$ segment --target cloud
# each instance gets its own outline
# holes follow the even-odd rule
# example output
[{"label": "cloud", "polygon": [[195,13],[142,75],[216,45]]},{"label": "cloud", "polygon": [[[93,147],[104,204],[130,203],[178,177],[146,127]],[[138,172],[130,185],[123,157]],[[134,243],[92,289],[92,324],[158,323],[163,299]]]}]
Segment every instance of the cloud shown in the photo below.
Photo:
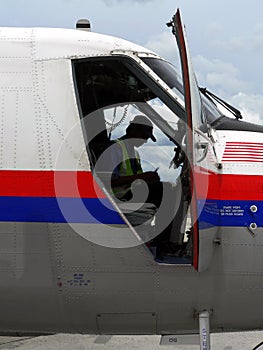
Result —
[{"label": "cloud", "polygon": [[175,62],[177,58],[177,44],[174,36],[168,31],[166,31],[154,37],[149,39],[149,41],[142,45],[149,49],[155,52],[170,62],[175,64]]},{"label": "cloud", "polygon": [[260,53],[261,52],[262,54],[263,48],[263,24],[258,24],[257,26],[256,24],[254,31],[251,42],[252,46],[253,50]]},{"label": "cloud", "polygon": [[209,22],[206,27],[206,31],[208,35],[210,38],[214,38],[216,36],[221,36],[222,33],[224,29],[222,24],[214,21],[213,22]]},{"label": "cloud", "polygon": [[216,50],[222,50],[222,52],[236,54],[236,55],[240,54],[245,55],[252,50],[255,53],[262,53],[263,47],[263,23],[256,23],[253,27],[249,27],[247,31],[243,32],[240,30],[239,34],[234,34],[229,31],[220,24],[216,22],[210,22],[206,27],[206,32],[207,38],[211,47]]},{"label": "cloud", "polygon": [[227,36],[222,29],[220,33],[219,27],[216,31],[216,29],[208,28],[208,33],[207,31],[209,43],[208,47],[209,46],[210,46],[212,51],[221,52],[234,53],[236,54],[246,51],[249,43],[251,42],[251,37],[250,37],[249,41],[245,35],[237,35]]},{"label": "cloud", "polygon": [[243,116],[245,121],[252,122],[258,124],[263,124],[263,115],[261,111],[263,111],[263,95],[259,94],[248,94],[241,92],[237,94],[233,96],[232,95],[231,101],[237,108],[241,110]]},{"label": "cloud", "polygon": [[223,61],[219,59],[208,59],[201,55],[196,55],[193,60],[197,75],[199,84],[204,85],[209,88],[215,91],[222,90],[228,95],[233,95],[241,91],[245,91],[249,89],[248,83],[243,82],[240,77],[240,73],[238,69],[231,63]]},{"label": "cloud", "polygon": [[103,0],[103,1],[106,5],[111,6],[117,3],[129,2],[132,3],[141,3],[143,4],[156,1],[157,0]]},{"label": "cloud", "polygon": [[245,121],[246,121],[258,124],[263,124],[263,101],[263,94],[251,93],[251,84],[242,80],[240,76],[240,71],[231,63],[222,61],[218,59],[214,59],[210,60],[200,55],[199,55],[194,58],[194,62],[198,78],[199,84],[206,87],[241,111]]},{"label": "cloud", "polygon": [[[220,91],[224,91],[225,95],[230,96],[234,95],[242,91],[248,91],[250,87],[248,83],[243,81],[239,69],[233,64],[216,58],[210,59],[202,55],[197,55],[191,58],[196,72],[199,84],[207,87],[216,92]],[[174,37],[168,30],[162,33],[149,40],[144,46],[159,54],[172,63],[180,70],[180,66],[176,41]],[[238,39],[235,44],[237,47],[239,43]]]}]

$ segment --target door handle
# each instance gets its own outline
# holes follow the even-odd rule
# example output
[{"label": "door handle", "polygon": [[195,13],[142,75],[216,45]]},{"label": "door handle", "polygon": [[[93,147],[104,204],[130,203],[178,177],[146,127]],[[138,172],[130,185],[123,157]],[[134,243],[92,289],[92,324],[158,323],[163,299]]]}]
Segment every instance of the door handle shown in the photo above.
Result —
[{"label": "door handle", "polygon": [[197,162],[200,162],[206,158],[208,152],[208,148],[209,144],[206,142],[199,142],[201,143],[197,143],[196,146],[197,149],[203,151],[203,153],[200,159],[197,159]]}]

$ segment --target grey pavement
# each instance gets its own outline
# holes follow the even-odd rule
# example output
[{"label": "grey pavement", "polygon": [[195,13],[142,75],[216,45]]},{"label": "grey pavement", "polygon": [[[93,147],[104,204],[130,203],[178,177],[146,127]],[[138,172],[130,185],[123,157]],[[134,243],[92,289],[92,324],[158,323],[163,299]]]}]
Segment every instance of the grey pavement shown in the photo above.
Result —
[{"label": "grey pavement", "polygon": [[[198,350],[199,346],[195,345],[165,346],[159,346],[160,336],[105,336],[70,334],[57,334],[55,335],[35,337],[34,338],[26,337],[22,338],[16,337],[0,337],[0,350],[63,350],[140,350],[158,350]],[[211,334],[211,350],[251,350],[258,344],[263,341],[263,331],[257,331],[255,332],[227,333],[215,334]],[[263,350],[263,346],[262,346],[256,350]]]}]

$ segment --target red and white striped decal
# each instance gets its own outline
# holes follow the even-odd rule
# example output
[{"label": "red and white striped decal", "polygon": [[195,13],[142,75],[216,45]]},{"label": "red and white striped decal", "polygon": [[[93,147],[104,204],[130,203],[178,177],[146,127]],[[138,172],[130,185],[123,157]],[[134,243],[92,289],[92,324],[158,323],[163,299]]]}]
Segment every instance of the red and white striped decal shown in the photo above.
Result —
[{"label": "red and white striped decal", "polygon": [[222,159],[223,162],[255,162],[259,163],[263,162],[263,143],[241,142],[226,142],[226,145]]}]

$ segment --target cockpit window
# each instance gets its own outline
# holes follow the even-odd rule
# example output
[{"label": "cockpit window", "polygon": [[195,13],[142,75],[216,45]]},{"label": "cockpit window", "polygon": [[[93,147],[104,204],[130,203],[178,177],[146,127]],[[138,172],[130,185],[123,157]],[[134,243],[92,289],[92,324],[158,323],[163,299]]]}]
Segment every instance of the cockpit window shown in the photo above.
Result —
[{"label": "cockpit window", "polygon": [[[184,101],[184,89],[183,85],[182,80],[176,69],[172,64],[160,59],[152,58],[140,58],[175,92],[182,101]],[[210,100],[206,96],[202,95],[203,106],[208,123],[211,124],[217,119],[223,115],[218,109],[214,102]]]},{"label": "cockpit window", "polygon": [[104,107],[118,103],[135,102],[142,102],[150,100],[154,98],[154,94],[146,87],[146,85],[136,78],[132,72],[126,68],[121,59],[104,59],[98,60],[87,60],[76,65],[76,74],[79,94],[81,102],[82,111],[83,115],[86,115]]},{"label": "cockpit window", "polygon": [[[136,105],[141,104],[139,108],[141,112],[147,114],[157,126],[161,128],[165,134],[173,140],[179,118],[183,119],[185,115],[184,111],[181,105],[177,103],[152,80],[144,71],[137,67],[135,63],[128,59],[121,57],[108,57],[106,58],[97,58],[78,60],[74,61],[74,70],[81,109],[82,119],[87,120],[86,116],[96,113],[96,123],[90,123],[97,138],[101,137],[104,142],[108,137],[104,117],[99,117],[98,112],[110,107],[115,106],[123,107],[127,105]],[[88,143],[92,137],[87,135]],[[90,125],[88,130],[91,130]]]},{"label": "cockpit window", "polygon": [[223,114],[217,107],[215,103],[205,96],[203,95],[201,95],[206,116],[208,123],[212,125],[216,120],[223,116]]},{"label": "cockpit window", "polygon": [[157,75],[161,77],[161,78],[171,89],[175,91],[175,92],[184,102],[184,90],[182,80],[180,76],[177,72],[174,66],[166,61],[160,59],[152,58],[141,58]]}]

